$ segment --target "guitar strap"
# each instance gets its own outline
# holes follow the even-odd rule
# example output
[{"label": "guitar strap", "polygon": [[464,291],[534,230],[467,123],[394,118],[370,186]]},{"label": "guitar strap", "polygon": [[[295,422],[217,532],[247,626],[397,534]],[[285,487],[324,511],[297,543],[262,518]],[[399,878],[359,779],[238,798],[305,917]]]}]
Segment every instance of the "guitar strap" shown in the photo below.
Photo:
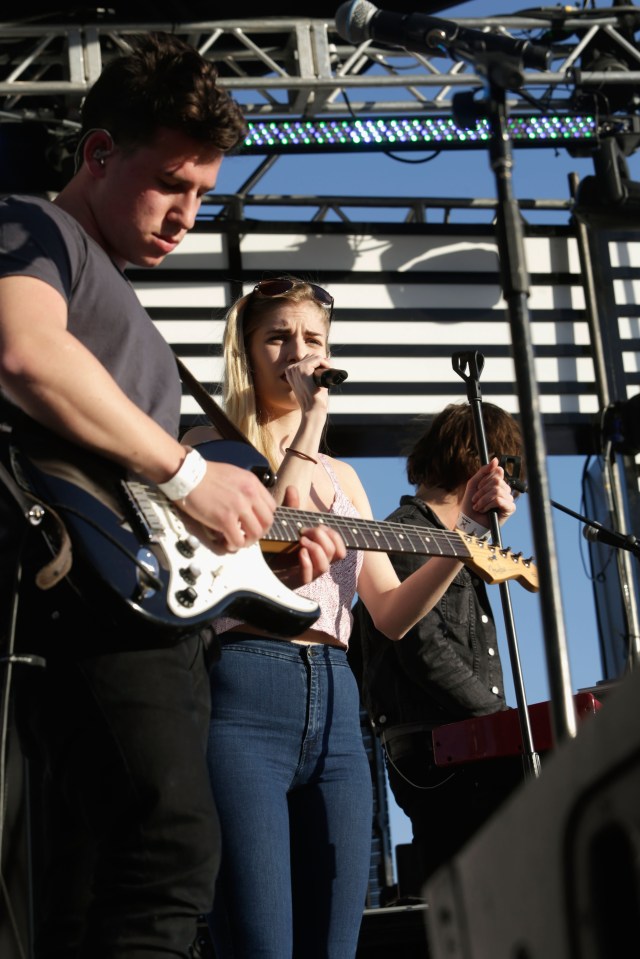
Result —
[{"label": "guitar strap", "polygon": [[27,521],[35,506],[42,507],[41,523],[45,515],[53,520],[57,534],[58,548],[52,560],[40,568],[36,575],[35,580],[38,587],[45,590],[54,586],[70,571],[72,564],[72,551],[71,542],[65,525],[58,513],[50,506],[44,503],[34,495],[23,490],[16,482],[4,465],[0,461],[0,479],[18,503],[24,517]]},{"label": "guitar strap", "polygon": [[211,421],[216,427],[223,438],[235,440],[250,444],[248,439],[230,419],[222,408],[190,371],[174,351],[176,361],[181,379]]}]

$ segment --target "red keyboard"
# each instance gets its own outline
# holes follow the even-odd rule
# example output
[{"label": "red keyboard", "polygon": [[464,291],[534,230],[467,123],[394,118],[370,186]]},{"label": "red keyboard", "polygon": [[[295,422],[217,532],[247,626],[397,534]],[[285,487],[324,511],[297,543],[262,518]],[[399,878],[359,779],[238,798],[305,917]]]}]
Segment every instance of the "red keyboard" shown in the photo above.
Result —
[{"label": "red keyboard", "polygon": [[[521,755],[523,749],[518,709],[511,708],[489,715],[443,725],[433,730],[434,759],[437,765],[445,766],[492,758]],[[534,750],[540,754],[553,746],[550,705],[547,701],[528,706]],[[602,706],[592,693],[582,692],[574,696],[576,714],[579,720],[596,713]]]}]

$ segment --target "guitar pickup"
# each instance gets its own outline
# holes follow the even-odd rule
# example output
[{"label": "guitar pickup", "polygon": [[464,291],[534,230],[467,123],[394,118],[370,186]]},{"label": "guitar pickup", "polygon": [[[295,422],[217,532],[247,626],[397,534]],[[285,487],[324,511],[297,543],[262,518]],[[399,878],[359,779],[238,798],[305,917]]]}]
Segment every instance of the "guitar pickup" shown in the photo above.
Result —
[{"label": "guitar pickup", "polygon": [[134,532],[140,540],[149,543],[157,543],[163,529],[152,509],[151,502],[146,491],[144,484],[133,481],[122,480],[120,486],[127,510],[127,517]]}]

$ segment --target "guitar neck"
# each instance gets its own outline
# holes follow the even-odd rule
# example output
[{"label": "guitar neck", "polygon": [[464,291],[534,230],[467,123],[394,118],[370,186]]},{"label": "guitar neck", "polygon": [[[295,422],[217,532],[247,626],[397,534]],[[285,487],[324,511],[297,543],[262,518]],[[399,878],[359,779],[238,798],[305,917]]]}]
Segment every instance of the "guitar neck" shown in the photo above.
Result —
[{"label": "guitar neck", "polygon": [[406,552],[430,556],[435,555],[463,560],[471,558],[471,551],[465,541],[471,539],[455,531],[419,526],[412,526],[386,521],[378,521],[352,517],[342,517],[327,513],[319,513],[280,506],[276,511],[274,523],[264,538],[268,542],[290,543],[297,541],[302,529],[321,524],[328,526],[340,533],[348,549],[402,553]]},{"label": "guitar neck", "polygon": [[278,507],[272,526],[263,539],[262,546],[265,551],[284,549],[284,544],[297,543],[302,529],[323,524],[336,530],[342,537],[347,548],[392,553],[408,553],[457,559],[472,569],[487,583],[493,584],[514,578],[532,593],[539,589],[537,569],[532,560],[458,531],[349,517],[300,510],[287,507]]}]

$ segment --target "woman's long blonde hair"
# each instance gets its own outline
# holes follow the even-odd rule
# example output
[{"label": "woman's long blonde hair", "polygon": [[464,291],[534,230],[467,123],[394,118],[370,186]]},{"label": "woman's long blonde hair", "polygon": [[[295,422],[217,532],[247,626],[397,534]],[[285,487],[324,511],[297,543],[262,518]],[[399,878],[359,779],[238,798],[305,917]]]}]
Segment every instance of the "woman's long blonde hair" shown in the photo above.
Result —
[{"label": "woman's long blonde hair", "polygon": [[[224,366],[222,382],[222,393],[225,412],[247,438],[268,460],[273,470],[278,470],[280,463],[269,429],[268,418],[257,408],[253,378],[248,355],[250,337],[256,328],[260,319],[271,311],[280,299],[296,302],[312,301],[325,314],[322,306],[315,298],[312,287],[304,280],[291,276],[286,276],[296,284],[290,291],[272,296],[265,296],[253,291],[237,300],[227,313],[223,338],[223,354]],[[327,357],[329,352],[327,343]]]}]

